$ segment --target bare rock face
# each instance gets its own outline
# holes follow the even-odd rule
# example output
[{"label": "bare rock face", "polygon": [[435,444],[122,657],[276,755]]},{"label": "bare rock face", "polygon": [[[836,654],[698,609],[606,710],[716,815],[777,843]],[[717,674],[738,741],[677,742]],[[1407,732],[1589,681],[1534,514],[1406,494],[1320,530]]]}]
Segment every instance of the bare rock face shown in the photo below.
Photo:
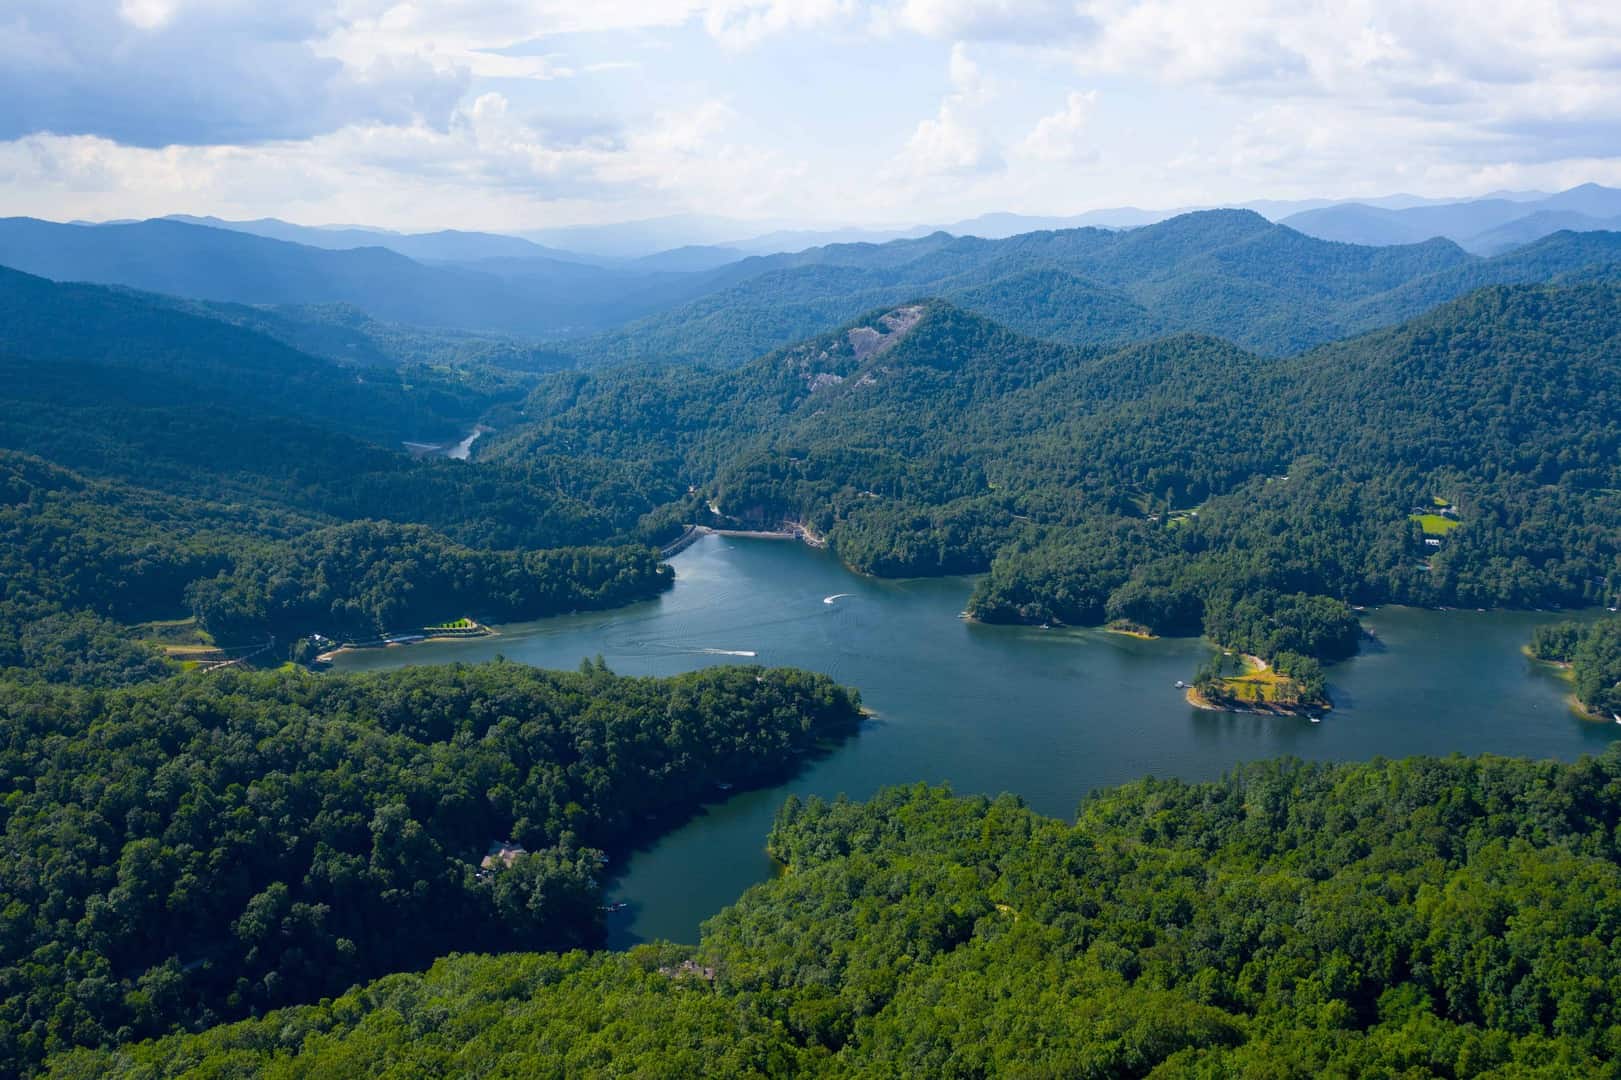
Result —
[{"label": "bare rock face", "polygon": [[857,360],[864,360],[888,350],[898,343],[922,320],[923,308],[920,304],[893,309],[877,320],[882,330],[871,327],[858,327],[848,331],[848,339]]},{"label": "bare rock face", "polygon": [[[817,369],[823,365],[848,367],[850,359],[860,364],[893,348],[923,319],[924,305],[909,305],[891,310],[874,321],[876,325],[858,326],[847,331],[843,342],[833,339],[834,344],[813,355],[809,349],[799,351],[791,362],[797,364],[799,372],[812,394],[841,384],[846,377],[837,373]],[[874,380],[870,372],[861,377],[856,386],[870,386]]]}]

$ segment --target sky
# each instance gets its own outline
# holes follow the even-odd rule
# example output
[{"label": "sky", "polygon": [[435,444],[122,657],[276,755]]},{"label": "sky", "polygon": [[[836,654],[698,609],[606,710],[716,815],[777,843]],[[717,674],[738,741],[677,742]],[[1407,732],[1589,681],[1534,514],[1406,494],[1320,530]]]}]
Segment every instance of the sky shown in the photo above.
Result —
[{"label": "sky", "polygon": [[944,223],[994,210],[1057,215],[1124,205],[1159,208],[1276,198],[1365,197],[1403,192],[1442,198],[1621,181],[1621,4],[1611,0],[1329,0],[367,0],[0,0],[0,214],[96,220],[188,213],[425,230],[448,227],[515,230],[682,214],[718,215],[780,226]]}]

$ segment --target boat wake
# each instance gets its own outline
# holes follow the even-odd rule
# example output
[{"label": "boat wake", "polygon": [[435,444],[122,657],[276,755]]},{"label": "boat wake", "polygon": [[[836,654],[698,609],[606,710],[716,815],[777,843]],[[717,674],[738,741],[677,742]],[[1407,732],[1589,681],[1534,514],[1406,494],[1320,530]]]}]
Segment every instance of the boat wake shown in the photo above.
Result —
[{"label": "boat wake", "polygon": [[828,596],[823,599],[824,604],[832,605],[838,599],[849,597],[854,594],[842,593]]},{"label": "boat wake", "polygon": [[757,656],[756,651],[746,650],[732,650],[712,648],[706,648],[701,650],[704,654],[711,655],[720,655],[753,658]]}]

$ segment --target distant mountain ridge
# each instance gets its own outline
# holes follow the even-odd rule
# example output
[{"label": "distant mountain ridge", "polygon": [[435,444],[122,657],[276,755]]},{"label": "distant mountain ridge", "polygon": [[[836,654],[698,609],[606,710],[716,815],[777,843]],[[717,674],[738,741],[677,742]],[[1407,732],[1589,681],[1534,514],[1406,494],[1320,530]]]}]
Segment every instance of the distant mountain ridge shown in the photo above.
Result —
[{"label": "distant mountain ridge", "polygon": [[716,273],[714,292],[568,347],[589,364],[666,359],[737,363],[857,317],[865,311],[931,296],[947,300],[1025,333],[1067,343],[1114,345],[1176,331],[1208,332],[1255,351],[1278,355],[1394,323],[1483,285],[1547,280],[1621,262],[1621,232],[1559,233],[1490,260],[1471,255],[1447,240],[1379,247],[1326,242],[1270,222],[1250,210],[1199,211],[1126,232],[1094,228],[1029,233],[998,241],[943,233],[882,244],[847,244],[749,260]]},{"label": "distant mountain ridge", "polygon": [[1436,237],[1449,238],[1472,253],[1494,255],[1561,230],[1584,231],[1621,228],[1621,190],[1590,183],[1548,196],[1528,200],[1500,197],[1403,208],[1393,208],[1346,202],[1282,217],[1281,223],[1317,238],[1357,244],[1380,245],[1415,243]]},{"label": "distant mountain ridge", "polygon": [[329,249],[227,229],[162,219],[118,225],[68,225],[27,218],[0,219],[0,265],[56,280],[120,285],[199,300],[260,305],[351,304],[379,320],[413,326],[524,335],[541,339],[604,329],[703,292],[702,280],[692,275],[616,270],[539,256],[492,258],[471,262],[428,264],[380,246]]},{"label": "distant mountain ridge", "polygon": [[[545,343],[544,355],[525,345],[496,362],[525,369],[670,360],[733,364],[836,326],[870,309],[931,297],[946,299],[1028,334],[1074,344],[1120,344],[1176,331],[1208,332],[1255,351],[1277,356],[1396,322],[1482,285],[1551,280],[1621,263],[1621,232],[1560,231],[1492,258],[1473,256],[1448,239],[1380,246],[1326,242],[1243,209],[1193,212],[1129,230],[1094,227],[1033,231],[997,240],[939,232],[881,243],[844,243],[736,260],[729,248],[686,248],[610,267],[529,254],[500,255],[450,262],[422,262],[384,247],[323,248],[227,229],[168,220],[84,227],[25,219],[0,219],[0,264],[59,281],[113,284],[210,303],[285,309],[279,317],[233,315],[301,348],[340,357],[373,349],[386,323],[444,333],[514,337]],[[528,242],[470,234],[429,234],[421,240],[442,252],[530,251]],[[1603,207],[1604,190],[1567,194],[1569,206]],[[1534,211],[1553,224],[1581,210]],[[380,324],[355,336],[355,318]],[[1429,206],[1423,212],[1461,214],[1456,208]],[[443,340],[432,351],[460,348]]]},{"label": "distant mountain ridge", "polygon": [[242,233],[329,250],[347,250],[364,247],[382,247],[419,261],[432,262],[460,262],[491,258],[545,258],[596,265],[599,261],[569,251],[543,246],[513,235],[455,230],[441,230],[416,234],[357,227],[317,227],[303,226],[272,218],[251,220],[228,220],[215,217],[175,214],[159,219]]}]

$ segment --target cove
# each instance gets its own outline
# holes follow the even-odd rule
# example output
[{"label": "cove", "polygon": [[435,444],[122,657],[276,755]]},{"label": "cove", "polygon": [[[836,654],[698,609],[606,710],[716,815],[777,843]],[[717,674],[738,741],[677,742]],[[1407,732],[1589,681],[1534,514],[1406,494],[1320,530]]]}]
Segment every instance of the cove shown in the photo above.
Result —
[{"label": "cove", "polygon": [[852,575],[829,553],[789,542],[707,536],[674,558],[676,586],[659,599],[621,609],[504,627],[499,635],[343,654],[334,667],[348,671],[504,657],[544,667],[569,668],[599,653],[617,673],[664,675],[724,662],[803,667],[856,687],[875,715],[860,734],[777,788],[736,793],[628,857],[610,895],[627,906],[609,918],[612,944],[659,938],[695,942],[699,924],[774,870],[762,847],[776,809],[788,793],[864,799],[884,785],[944,781],[960,793],[1017,793],[1040,812],[1067,819],[1087,791],[1147,776],[1212,779],[1239,762],[1283,755],[1326,761],[1481,752],[1566,760],[1605,748],[1621,727],[1583,721],[1565,705],[1566,682],[1520,653],[1534,626],[1566,616],[1554,613],[1378,609],[1362,616],[1375,637],[1358,656],[1328,669],[1330,693],[1337,707],[1322,722],[1205,712],[1189,706],[1174,682],[1191,677],[1210,649],[1194,639],[1143,640],[1101,631],[982,626],[957,619],[973,584],[969,579],[879,580]]}]

